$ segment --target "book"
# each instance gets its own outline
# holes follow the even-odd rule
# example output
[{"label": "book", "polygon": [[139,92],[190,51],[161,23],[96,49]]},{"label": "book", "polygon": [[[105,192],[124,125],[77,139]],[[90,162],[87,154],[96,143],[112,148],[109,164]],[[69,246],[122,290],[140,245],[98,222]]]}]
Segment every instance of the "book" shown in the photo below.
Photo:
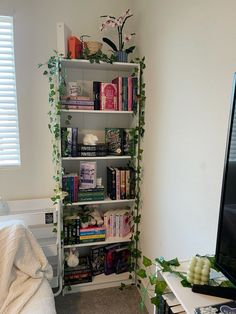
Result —
[{"label": "book", "polygon": [[73,59],[77,59],[79,58],[82,51],[82,44],[80,40],[76,37],[74,36],[70,36],[68,39],[68,53],[70,58]]},{"label": "book", "polygon": [[107,275],[111,274],[115,272],[115,250],[119,248],[121,246],[118,244],[114,244],[112,245],[106,246],[104,250],[105,255],[104,264],[104,273]]},{"label": "book", "polygon": [[72,157],[76,157],[77,155],[77,151],[78,135],[78,128],[73,127],[72,130],[72,146],[71,155]]},{"label": "book", "polygon": [[131,169],[127,168],[125,170],[125,176],[126,184],[125,182],[126,192],[126,199],[130,199],[130,170]]},{"label": "book", "polygon": [[136,187],[136,174],[134,169],[132,168],[130,168],[130,199],[135,199]]},{"label": "book", "polygon": [[124,111],[128,111],[128,77],[122,77],[122,108]]},{"label": "book", "polygon": [[107,167],[107,195],[111,198],[109,199],[115,200],[116,198],[116,172],[114,168],[112,167]]},{"label": "book", "polygon": [[122,77],[116,77],[116,78],[112,80],[112,83],[116,85],[117,87],[117,109],[118,111],[122,111]]},{"label": "book", "polygon": [[[230,302],[226,302],[218,304],[206,306],[196,308],[194,311],[195,314],[207,313],[229,313],[231,314],[236,313],[236,302],[234,301],[228,301]],[[208,309],[208,312],[207,311]]]},{"label": "book", "polygon": [[138,78],[136,77],[132,77],[132,110],[135,112],[137,112],[138,100]]},{"label": "book", "polygon": [[72,155],[72,128],[68,127],[69,128],[63,127],[61,129],[61,145],[62,157],[71,157]]},{"label": "book", "polygon": [[128,97],[127,104],[128,102],[127,109],[128,111],[132,111],[132,104],[133,100],[132,99],[133,95],[131,94],[133,94],[132,89],[132,78],[130,75],[128,78],[128,89],[127,93],[128,93],[127,99]]},{"label": "book", "polygon": [[82,161],[81,163],[80,161],[80,183],[79,187],[83,189],[94,188],[96,187],[97,170],[97,166],[96,162],[86,162]]},{"label": "book", "polygon": [[104,226],[106,229],[106,233],[107,237],[113,236],[111,234],[110,219],[111,214],[112,216],[113,211],[111,210],[107,211],[104,214]]},{"label": "book", "polygon": [[126,172],[125,168],[119,168],[120,174],[120,199],[126,199]]},{"label": "book", "polygon": [[81,235],[80,233],[80,240],[95,239],[102,239],[106,237],[106,234],[104,233],[100,233],[102,234],[95,234]]},{"label": "book", "polygon": [[100,86],[101,82],[97,81],[94,81],[93,84],[93,94],[94,106],[94,110],[100,110]]},{"label": "book", "polygon": [[108,150],[108,154],[111,155],[121,155],[122,153],[123,135],[123,129],[117,128],[105,128],[105,143],[107,144]]},{"label": "book", "polygon": [[128,250],[128,246],[124,246],[126,247],[122,247],[115,250],[114,257],[115,269],[115,273],[118,274],[123,273],[129,271],[130,265],[130,260],[131,254],[129,248]]},{"label": "book", "polygon": [[117,87],[115,84],[111,83],[102,83],[101,81],[100,86],[100,110],[117,110]]},{"label": "book", "polygon": [[79,243],[80,225],[80,220],[79,216],[66,216],[63,221],[64,239],[64,245],[78,244]]},{"label": "book", "polygon": [[97,246],[91,249],[91,259],[92,275],[95,276],[104,273],[104,246]]},{"label": "book", "polygon": [[104,144],[88,145],[78,144],[78,150],[84,152],[107,152],[107,146],[108,145]]},{"label": "book", "polygon": [[121,199],[121,187],[120,174],[120,170],[119,168],[115,168],[116,178],[116,198],[117,200]]},{"label": "book", "polygon": [[105,152],[100,151],[94,152],[88,152],[80,151],[77,153],[78,157],[100,157],[107,156],[107,152],[103,151]]},{"label": "book", "polygon": [[94,106],[94,101],[92,100],[80,100],[74,99],[71,99],[67,100],[60,100],[60,104],[63,105],[76,105],[85,107],[88,106]]},{"label": "book", "polygon": [[69,110],[67,109],[76,110],[94,110],[94,105],[85,105],[87,106],[81,105],[77,105],[67,104],[65,105],[61,105],[61,109],[65,109]]},{"label": "book", "polygon": [[124,209],[122,211],[121,209],[119,213],[120,221],[120,225],[119,236],[122,237],[126,237],[131,231],[131,217],[130,210]]},{"label": "book", "polygon": [[136,151],[134,135],[135,135],[135,130],[131,128],[124,128],[123,131],[123,155],[134,156],[135,156]]}]

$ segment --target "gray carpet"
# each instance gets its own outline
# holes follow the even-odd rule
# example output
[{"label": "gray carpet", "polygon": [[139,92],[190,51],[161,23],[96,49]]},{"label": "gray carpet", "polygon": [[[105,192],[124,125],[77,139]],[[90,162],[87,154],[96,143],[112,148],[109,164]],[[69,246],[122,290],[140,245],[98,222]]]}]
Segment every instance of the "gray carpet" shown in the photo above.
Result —
[{"label": "gray carpet", "polygon": [[149,313],[144,308],[143,312],[140,308],[140,296],[139,292],[135,286],[130,287],[126,287],[122,292],[118,287],[98,290],[79,293],[56,297],[55,301],[56,303],[57,314],[141,314],[145,314]]}]

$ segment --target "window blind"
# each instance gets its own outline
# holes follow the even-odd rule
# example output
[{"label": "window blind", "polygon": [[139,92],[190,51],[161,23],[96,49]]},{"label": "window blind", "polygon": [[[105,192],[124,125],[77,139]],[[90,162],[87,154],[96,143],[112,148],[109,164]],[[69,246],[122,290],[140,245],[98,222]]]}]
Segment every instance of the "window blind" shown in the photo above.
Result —
[{"label": "window blind", "polygon": [[16,87],[15,70],[14,49],[13,26],[13,18],[8,16],[0,16],[0,167],[20,165],[20,153],[19,136],[18,119],[17,104]]}]

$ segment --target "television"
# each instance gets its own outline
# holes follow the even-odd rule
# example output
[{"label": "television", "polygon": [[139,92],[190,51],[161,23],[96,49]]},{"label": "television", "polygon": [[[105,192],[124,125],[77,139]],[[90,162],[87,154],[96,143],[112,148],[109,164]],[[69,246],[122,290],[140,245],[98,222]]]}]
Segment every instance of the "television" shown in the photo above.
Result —
[{"label": "television", "polygon": [[218,227],[216,249],[215,255],[216,259],[216,265],[225,276],[236,286],[236,72],[234,76],[232,97],[227,140],[222,185],[220,207]]}]

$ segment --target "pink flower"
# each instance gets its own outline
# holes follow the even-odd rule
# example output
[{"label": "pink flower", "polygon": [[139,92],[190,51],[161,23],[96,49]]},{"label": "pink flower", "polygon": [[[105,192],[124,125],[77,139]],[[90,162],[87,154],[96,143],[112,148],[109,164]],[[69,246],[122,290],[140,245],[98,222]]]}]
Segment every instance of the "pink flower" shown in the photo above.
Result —
[{"label": "pink flower", "polygon": [[130,40],[132,36],[130,35],[124,34],[124,42],[126,43],[130,41],[128,40]]}]

